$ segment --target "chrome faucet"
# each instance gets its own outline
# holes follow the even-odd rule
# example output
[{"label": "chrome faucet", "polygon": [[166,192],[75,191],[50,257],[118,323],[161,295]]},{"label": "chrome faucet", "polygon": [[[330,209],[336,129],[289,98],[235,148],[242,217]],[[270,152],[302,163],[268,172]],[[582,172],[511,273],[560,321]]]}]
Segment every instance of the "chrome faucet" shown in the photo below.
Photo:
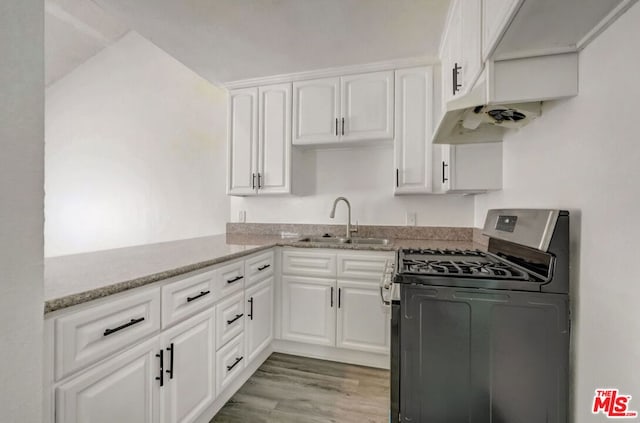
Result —
[{"label": "chrome faucet", "polygon": [[355,229],[352,229],[351,224],[351,206],[348,200],[344,197],[337,197],[334,202],[332,209],[330,213],[330,218],[335,218],[335,212],[338,202],[342,200],[346,203],[348,210],[348,218],[346,226],[346,239],[351,239],[351,234],[358,231],[357,224]]}]

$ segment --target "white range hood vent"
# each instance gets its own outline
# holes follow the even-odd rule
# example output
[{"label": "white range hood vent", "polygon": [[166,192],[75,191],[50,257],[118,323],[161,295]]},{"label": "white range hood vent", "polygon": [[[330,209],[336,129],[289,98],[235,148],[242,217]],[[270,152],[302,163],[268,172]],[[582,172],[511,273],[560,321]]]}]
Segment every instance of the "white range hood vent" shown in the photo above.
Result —
[{"label": "white range hood vent", "polygon": [[498,61],[489,61],[471,91],[461,98],[450,101],[434,133],[433,142],[437,144],[456,144],[498,142],[502,141],[504,130],[521,128],[541,115],[541,101],[570,97],[578,94],[578,53],[567,53],[562,54]]}]

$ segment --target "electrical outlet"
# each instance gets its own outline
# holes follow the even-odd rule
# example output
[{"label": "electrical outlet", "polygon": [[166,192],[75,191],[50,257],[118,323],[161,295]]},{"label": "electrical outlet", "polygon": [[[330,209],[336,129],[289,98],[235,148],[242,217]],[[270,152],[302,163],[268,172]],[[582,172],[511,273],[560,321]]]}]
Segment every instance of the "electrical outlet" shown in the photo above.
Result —
[{"label": "electrical outlet", "polygon": [[246,211],[244,210],[240,210],[238,214],[238,222],[243,223],[247,222],[246,221]]},{"label": "electrical outlet", "polygon": [[406,215],[406,225],[409,226],[416,226],[416,213],[414,212],[407,212]]}]

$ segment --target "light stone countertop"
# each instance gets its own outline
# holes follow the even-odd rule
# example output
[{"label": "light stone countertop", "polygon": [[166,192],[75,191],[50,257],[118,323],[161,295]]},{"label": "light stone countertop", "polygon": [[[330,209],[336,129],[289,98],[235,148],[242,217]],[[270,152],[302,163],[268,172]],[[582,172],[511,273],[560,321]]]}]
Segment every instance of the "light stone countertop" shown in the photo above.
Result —
[{"label": "light stone countertop", "polygon": [[286,246],[310,248],[324,248],[377,251],[395,251],[400,248],[436,248],[483,249],[482,245],[467,241],[434,240],[424,239],[392,239],[388,245],[355,245],[349,244],[331,245],[303,242],[299,242],[297,238],[284,238],[273,235],[235,234],[227,234],[199,238],[73,255],[45,258],[45,298],[44,313],[48,313],[127,290],[157,282],[176,276],[251,254],[275,246]]}]

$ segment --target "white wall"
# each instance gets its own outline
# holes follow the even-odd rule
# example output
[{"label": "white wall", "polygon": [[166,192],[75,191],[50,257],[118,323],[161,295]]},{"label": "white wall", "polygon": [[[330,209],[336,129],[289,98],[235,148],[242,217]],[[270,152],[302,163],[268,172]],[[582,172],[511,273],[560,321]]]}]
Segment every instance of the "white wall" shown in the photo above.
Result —
[{"label": "white wall", "polygon": [[42,22],[44,6],[42,0],[0,1],[0,308],[0,409],[0,422],[42,422],[43,282],[43,227],[44,95],[44,47]]},{"label": "white wall", "polygon": [[636,4],[612,26],[581,53],[579,95],[573,99],[545,105],[543,116],[524,129],[507,137],[504,143],[504,191],[478,197],[476,201],[476,226],[482,225],[486,209],[498,207],[548,207],[569,209],[572,213],[572,296],[574,315],[574,356],[573,369],[575,374],[574,419],[575,423],[602,422],[605,417],[592,415],[590,411],[595,389],[602,387],[619,388],[623,393],[633,395],[631,409],[640,411],[640,373],[638,365],[640,357],[640,315],[638,311],[638,300],[640,296],[640,272],[637,268],[640,233],[640,140],[638,135],[640,86],[634,78],[640,66],[640,55],[636,41],[640,35],[640,4]]},{"label": "white wall", "polygon": [[239,211],[245,210],[247,222],[328,223],[345,224],[347,213],[344,203],[338,205],[335,219],[330,219],[329,215],[334,199],[339,196],[347,196],[352,206],[352,222],[358,220],[360,224],[395,225],[405,225],[407,212],[417,213],[417,226],[473,226],[473,197],[455,196],[393,196],[394,173],[392,146],[367,147],[347,149],[307,150],[293,160],[300,168],[293,171],[293,185],[300,185],[302,179],[302,195],[270,197],[231,197],[231,221],[238,221]]},{"label": "white wall", "polygon": [[204,236],[224,232],[229,212],[229,201],[224,192],[226,133],[226,92],[207,82],[136,33],[130,33],[49,87],[46,92],[46,141],[45,256],[54,256]]}]

